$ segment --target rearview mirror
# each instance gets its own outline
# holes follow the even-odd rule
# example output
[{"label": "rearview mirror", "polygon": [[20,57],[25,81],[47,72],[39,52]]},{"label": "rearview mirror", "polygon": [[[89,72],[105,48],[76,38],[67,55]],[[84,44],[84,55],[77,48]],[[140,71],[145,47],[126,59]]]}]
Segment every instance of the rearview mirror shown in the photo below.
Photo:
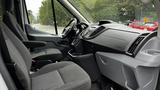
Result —
[{"label": "rearview mirror", "polygon": [[147,4],[153,1],[154,0],[140,0],[145,4]]}]

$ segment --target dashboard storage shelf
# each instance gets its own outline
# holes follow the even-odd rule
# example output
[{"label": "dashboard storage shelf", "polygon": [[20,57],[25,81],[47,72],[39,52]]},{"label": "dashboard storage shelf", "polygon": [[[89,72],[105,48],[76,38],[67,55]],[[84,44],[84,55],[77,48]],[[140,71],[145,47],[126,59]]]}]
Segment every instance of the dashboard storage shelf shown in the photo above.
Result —
[{"label": "dashboard storage shelf", "polygon": [[136,59],[132,57],[127,56],[127,55],[111,53],[101,52],[97,52],[96,54],[98,65],[102,74],[106,77],[117,83],[122,86],[125,87],[130,90],[154,90],[156,84],[158,79],[159,69],[159,67],[155,67],[149,64],[151,62],[148,62],[141,60]]},{"label": "dashboard storage shelf", "polygon": [[148,49],[144,51],[147,52],[145,53],[152,55],[160,55],[160,50]]}]

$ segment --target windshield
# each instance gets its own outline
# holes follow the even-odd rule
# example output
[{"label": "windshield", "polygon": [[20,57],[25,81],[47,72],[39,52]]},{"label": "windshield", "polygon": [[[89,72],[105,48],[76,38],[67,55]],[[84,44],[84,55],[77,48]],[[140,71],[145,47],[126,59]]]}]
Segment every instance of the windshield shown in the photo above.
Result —
[{"label": "windshield", "polygon": [[101,20],[111,20],[120,23],[126,23],[135,21],[140,22],[153,22],[157,20],[157,15],[153,4],[149,4],[145,5],[139,0],[69,0],[69,1],[84,17],[89,21],[95,23],[93,22],[97,22]]}]

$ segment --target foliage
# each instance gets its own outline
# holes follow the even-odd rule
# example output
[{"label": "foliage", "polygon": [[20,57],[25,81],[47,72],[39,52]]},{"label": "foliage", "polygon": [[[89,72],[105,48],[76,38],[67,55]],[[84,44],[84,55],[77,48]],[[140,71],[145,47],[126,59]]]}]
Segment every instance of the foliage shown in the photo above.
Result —
[{"label": "foliage", "polygon": [[28,10],[28,14],[30,22],[31,23],[32,23],[36,20],[35,19],[31,10]]},{"label": "foliage", "polygon": [[41,24],[47,25],[51,25],[54,24],[53,21],[53,15],[52,11],[51,0],[45,0],[42,2],[42,6],[40,7],[39,14],[39,19],[41,20],[39,20]]},{"label": "foliage", "polygon": [[[139,1],[141,0],[69,0],[82,14],[89,19],[92,19],[93,22],[97,22],[100,20],[105,20],[103,19],[109,20],[107,19],[119,22],[120,21],[124,22],[128,20],[133,21],[134,19],[138,19],[139,20],[146,15],[147,16],[152,16],[154,17],[153,20],[156,20],[156,15],[152,7],[152,6],[147,7],[143,7],[146,5],[144,5]],[[51,0],[45,0],[42,2],[42,6],[40,7],[39,14],[39,19],[41,24],[52,25],[53,23],[53,15],[52,11]],[[63,26],[67,24],[70,20],[71,16],[57,1],[58,0],[54,0],[55,2],[55,9],[57,22],[56,22],[59,26]],[[143,10],[143,14],[142,12]],[[138,12],[138,16],[137,14]]]},{"label": "foliage", "polygon": [[134,19],[138,19],[139,20],[146,15],[147,16],[156,16],[156,14],[153,7],[151,9],[152,5],[149,5],[148,8],[146,6],[148,5],[143,5],[143,3],[139,0],[69,0],[79,11],[83,13],[84,16],[90,19],[92,19],[93,22],[98,22],[100,20],[105,20],[103,19],[109,20],[107,19],[111,20],[119,22],[119,21],[123,22],[128,20],[133,21]]},{"label": "foliage", "polygon": [[[45,0],[42,2],[42,6],[40,7],[39,14],[40,23],[46,25],[53,25],[54,23],[53,12],[51,11],[53,11],[52,7],[51,0]],[[55,0],[54,0],[55,4],[53,5],[55,5],[55,9],[56,17],[57,22],[56,22],[58,26],[63,26],[67,24],[70,20],[72,16],[68,13],[69,12],[65,10],[59,3],[60,2],[58,2]]]}]

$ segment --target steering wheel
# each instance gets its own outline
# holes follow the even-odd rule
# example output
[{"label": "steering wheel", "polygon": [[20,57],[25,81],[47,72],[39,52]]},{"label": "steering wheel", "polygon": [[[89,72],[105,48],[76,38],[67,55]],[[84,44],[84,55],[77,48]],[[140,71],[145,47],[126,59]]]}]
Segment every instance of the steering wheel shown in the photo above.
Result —
[{"label": "steering wheel", "polygon": [[73,29],[74,31],[74,27],[75,28],[77,23],[77,19],[75,18],[73,18],[67,25],[64,29],[62,33],[62,38],[66,38]]}]

